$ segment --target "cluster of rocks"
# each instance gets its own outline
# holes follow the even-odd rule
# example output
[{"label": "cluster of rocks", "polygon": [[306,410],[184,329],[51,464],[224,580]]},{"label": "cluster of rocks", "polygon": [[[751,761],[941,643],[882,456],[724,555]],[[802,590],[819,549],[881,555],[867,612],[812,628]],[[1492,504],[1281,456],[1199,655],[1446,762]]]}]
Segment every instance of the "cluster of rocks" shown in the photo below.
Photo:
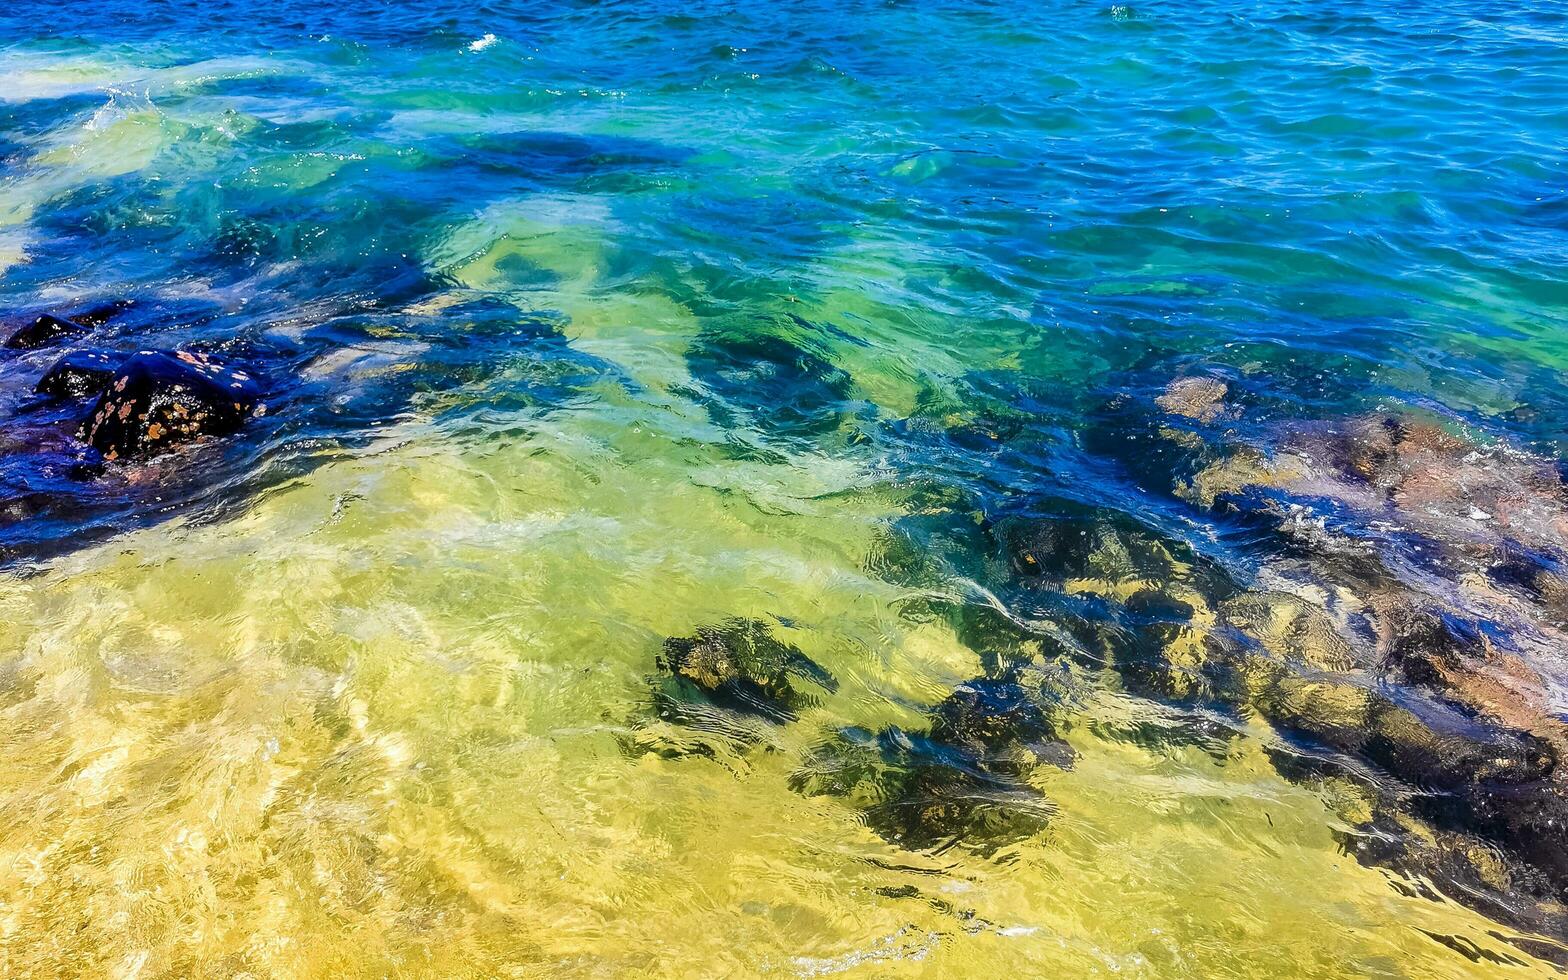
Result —
[{"label": "cluster of rocks", "polygon": [[[1284,776],[1334,789],[1348,851],[1539,935],[1568,935],[1568,736],[1563,697],[1568,673],[1568,490],[1556,464],[1497,441],[1479,440],[1445,418],[1405,411],[1309,422],[1260,423],[1218,373],[1188,375],[1144,396],[1119,395],[1098,414],[1082,445],[1211,530],[1239,560],[1222,564],[1142,517],[1020,492],[976,525],[972,502],[932,503],[930,513],[947,512],[987,601],[935,600],[961,639],[979,655],[983,672],[925,710],[921,724],[832,730],[809,752],[790,782],[799,793],[843,798],[882,839],[918,851],[959,845],[986,852],[1040,833],[1052,816],[1044,771],[1072,765],[1052,667],[1066,661],[1134,694],[1206,720],[1158,737],[1212,742],[1217,718],[1264,717],[1279,737],[1269,752]],[[79,412],[73,436],[107,463],[140,461],[201,438],[232,433],[267,410],[257,378],[195,350],[108,350],[83,343],[129,307],[121,302],[67,316],[36,315],[10,333],[3,347],[18,354],[65,347],[36,383],[37,396]],[[761,620],[734,618],[664,641],[652,687],[653,719],[636,746],[668,754],[713,753],[711,736],[737,746],[766,745],[839,687],[831,674]],[[759,385],[796,409],[765,421],[774,436],[817,437],[855,416],[851,386],[831,364],[789,344],[708,337],[694,347],[693,373],[721,404],[745,403]],[[949,428],[954,446],[1001,453],[1019,430],[1004,417]],[[1568,963],[1568,951],[1531,950]]]},{"label": "cluster of rocks", "polygon": [[[1074,753],[1058,736],[1051,703],[1039,678],[1021,674],[1001,679],[982,677],[967,682],[927,711],[927,726],[914,732],[891,725],[874,732],[852,727],[834,732],[812,752],[790,781],[798,793],[842,797],[858,808],[866,825],[886,841],[914,850],[939,850],[959,844],[986,853],[1041,831],[1055,808],[1029,777],[1043,765],[1070,767]],[[784,725],[797,721],[802,711],[819,703],[817,696],[796,686],[803,682],[830,693],[839,687],[832,675],[796,647],[777,638],[768,624],[752,619],[734,619],[665,641],[654,683],[656,712],[660,720],[749,745],[765,740],[755,725]],[[648,740],[637,747],[670,755],[712,753],[702,741],[679,745]]]},{"label": "cluster of rocks", "polygon": [[[229,366],[198,350],[139,350],[131,353],[81,346],[66,351],[40,376],[34,392],[48,400],[92,402],[74,435],[106,462],[127,462],[149,458],[197,438],[233,434],[249,419],[266,413],[259,381],[246,372]],[[36,315],[11,332],[3,347],[16,351],[31,351],[77,343],[133,305],[122,301],[64,317],[47,313]]]},{"label": "cluster of rocks", "polygon": [[[1180,559],[1164,574],[1105,574],[1135,543],[1105,540],[1087,561],[1081,547],[1015,552],[1014,568],[1038,564],[1079,569],[1070,588],[1118,604],[1126,621],[1154,582],[1168,623],[1152,658],[1131,667],[1153,697],[1207,701],[1267,718],[1284,740],[1274,753],[1279,771],[1294,779],[1348,787],[1346,848],[1364,860],[1395,868],[1507,923],[1547,935],[1568,934],[1568,737],[1562,693],[1568,683],[1568,490],[1556,464],[1498,441],[1473,438],[1457,422],[1412,411],[1308,422],[1252,423],[1222,377],[1200,376],[1177,379],[1146,408],[1119,406],[1110,414],[1123,424],[1136,417],[1154,445],[1130,464],[1141,480],[1202,512],[1248,559],[1249,575],[1190,574],[1204,563]],[[1568,950],[1531,950],[1561,960]]]},{"label": "cluster of rocks", "polygon": [[[884,839],[918,851],[960,845],[985,852],[1041,831],[1053,811],[1040,786],[1042,768],[1072,764],[1051,682],[1064,662],[1162,707],[1162,731],[1127,736],[1189,742],[1219,753],[1258,716],[1278,735],[1266,748],[1283,776],[1322,787],[1341,812],[1346,851],[1537,935],[1568,934],[1568,741],[1561,696],[1568,678],[1568,493],[1556,464],[1413,411],[1312,422],[1266,423],[1252,417],[1222,376],[1195,374],[1141,398],[1118,395],[1100,414],[1083,444],[1165,499],[1176,524],[1206,525],[1222,547],[1200,551],[1147,517],[1020,493],[975,526],[973,503],[963,497],[930,510],[952,515],[941,561],[964,560],[987,601],[932,599],[925,611],[945,616],[985,670],[926,711],[924,726],[834,730],[809,753],[791,783],[801,793],[842,797]],[[818,699],[801,685],[832,689],[831,677],[761,623],[737,620],[666,642],[658,685],[661,718],[681,726],[736,732],[792,723]],[[1013,431],[988,424],[987,453],[1006,447]],[[912,542],[905,563],[929,565],[932,549]],[[901,575],[896,559],[880,556],[879,574]],[[1564,951],[1529,947],[1535,955],[1558,960]]]},{"label": "cluster of rocks", "polygon": [[[1073,676],[1159,707],[1111,737],[1195,746],[1223,757],[1234,739],[1256,737],[1256,717],[1273,728],[1265,749],[1283,777],[1317,787],[1339,812],[1342,844],[1357,860],[1391,869],[1412,892],[1436,891],[1536,937],[1568,935],[1568,734],[1562,701],[1568,675],[1568,491],[1557,463],[1472,434],[1453,420],[1411,410],[1279,423],[1218,372],[1181,377],[1162,389],[1114,396],[1093,415],[1080,445],[1152,502],[1138,515],[1013,487],[990,506],[963,487],[933,487],[872,560],[875,572],[914,587],[909,615],[943,617],[979,658],[984,672],[926,710],[922,726],[833,730],[809,752],[790,782],[798,792],[842,798],[881,838],[916,851],[959,845],[984,852],[1039,833],[1052,816],[1043,769],[1072,765],[1054,678]],[[758,622],[737,621],[666,642],[659,685],[666,721],[720,729],[709,711],[770,726],[791,724],[816,700],[800,683],[823,684],[820,670]],[[945,444],[996,458],[1029,431],[1007,412],[941,432]],[[1568,964],[1568,947],[1514,935],[1507,940],[1536,957]],[[966,599],[943,587],[956,578],[976,585]],[[1180,532],[1201,527],[1202,549]]]}]

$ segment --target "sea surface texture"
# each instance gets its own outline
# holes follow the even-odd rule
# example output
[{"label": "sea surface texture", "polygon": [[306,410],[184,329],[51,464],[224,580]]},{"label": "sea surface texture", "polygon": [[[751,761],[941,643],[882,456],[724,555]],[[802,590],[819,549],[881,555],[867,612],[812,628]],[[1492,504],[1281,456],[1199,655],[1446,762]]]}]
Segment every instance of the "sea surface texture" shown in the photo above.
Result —
[{"label": "sea surface texture", "polygon": [[[881,0],[552,2],[12,0],[0,5],[0,315],[7,337],[47,312],[78,326],[0,351],[0,973],[7,977],[1449,977],[1553,975],[1568,967],[1568,629],[1568,7],[1529,0],[1175,2]],[[184,405],[135,400],[111,368],[140,351],[164,370],[227,370],[247,385],[230,426],[188,440]],[[66,354],[108,365],[57,391],[34,386]]]}]

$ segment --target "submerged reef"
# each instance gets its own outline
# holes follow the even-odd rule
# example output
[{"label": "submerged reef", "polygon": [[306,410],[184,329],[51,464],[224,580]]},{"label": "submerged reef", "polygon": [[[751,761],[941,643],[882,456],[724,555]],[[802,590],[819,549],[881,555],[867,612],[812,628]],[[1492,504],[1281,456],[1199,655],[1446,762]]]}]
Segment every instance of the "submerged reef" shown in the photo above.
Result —
[{"label": "submerged reef", "polygon": [[[193,508],[240,506],[256,492],[375,438],[417,407],[430,416],[470,412],[477,396],[504,382],[509,403],[523,407],[553,403],[580,378],[596,374],[603,365],[566,348],[551,317],[525,315],[511,304],[457,291],[432,300],[433,285],[421,281],[372,303],[332,302],[288,313],[280,327],[197,300],[153,296],[88,305],[64,314],[30,312],[11,320],[9,342],[0,351],[0,518],[0,566],[40,559]],[[508,365],[546,364],[521,383],[504,379]]]},{"label": "submerged reef", "polygon": [[[1568,603],[1568,493],[1554,463],[1411,410],[1316,421],[1257,421],[1222,376],[1185,376],[1143,395],[1115,394],[1093,415],[1080,445],[1154,494],[1159,509],[1142,515],[1018,486],[994,502],[932,488],[917,493],[918,508],[894,525],[870,567],[886,579],[917,587],[905,609],[916,620],[939,619],[977,656],[984,671],[923,712],[923,725],[841,726],[822,732],[789,781],[798,793],[841,799],[879,838],[912,850],[934,852],[957,846],[987,855],[1046,830],[1053,816],[1048,772],[1073,766],[1072,717],[1055,680],[1062,672],[1161,707],[1170,724],[1117,736],[1196,746],[1216,754],[1260,719],[1274,732],[1266,755],[1283,777],[1319,789],[1338,811],[1346,853],[1541,937],[1568,932],[1568,735],[1558,705]],[[818,699],[799,685],[835,690],[824,670],[757,620],[733,620],[664,642],[654,703],[668,731],[723,733],[733,745],[776,744],[767,730],[796,723]],[[997,458],[1026,430],[1005,413],[951,430],[899,423],[898,438],[937,437],[969,453],[976,425],[991,435],[978,447]],[[972,582],[968,599],[934,587],[955,580]],[[1550,944],[1526,951],[1561,960]]]},{"label": "submerged reef", "polygon": [[[1354,849],[1382,862],[1430,875],[1457,900],[1475,902],[1495,917],[1555,935],[1568,931],[1568,775],[1562,768],[1568,741],[1559,695],[1565,677],[1562,561],[1568,558],[1568,495],[1556,465],[1498,441],[1472,439],[1457,426],[1412,414],[1379,413],[1333,422],[1282,425],[1255,441],[1229,440],[1174,492],[1200,508],[1274,536],[1277,551],[1262,560],[1258,577],[1300,605],[1310,633],[1232,606],[1223,621],[1275,658],[1272,680],[1256,689],[1251,702],[1313,758],[1312,770],[1353,772],[1334,756],[1363,760],[1395,780],[1360,779],[1378,798],[1378,813],[1360,822]],[[1309,661],[1306,653],[1331,641],[1336,657]],[[1312,675],[1286,665],[1310,664]]]},{"label": "submerged reef", "polygon": [[974,560],[993,603],[933,605],[992,667],[1059,660],[1104,672],[1135,696],[1178,706],[1266,720],[1280,739],[1269,751],[1282,775],[1305,783],[1338,786],[1347,852],[1423,881],[1503,922],[1544,935],[1568,934],[1568,776],[1561,767],[1568,741],[1559,700],[1564,678],[1564,561],[1568,559],[1568,492],[1554,463],[1412,410],[1319,421],[1255,422],[1219,376],[1181,377],[1145,400],[1118,392],[1082,442],[1145,488],[1165,494],[1164,512],[1213,531],[1219,562],[1144,518],[1049,496],[1027,499],[986,520]]}]

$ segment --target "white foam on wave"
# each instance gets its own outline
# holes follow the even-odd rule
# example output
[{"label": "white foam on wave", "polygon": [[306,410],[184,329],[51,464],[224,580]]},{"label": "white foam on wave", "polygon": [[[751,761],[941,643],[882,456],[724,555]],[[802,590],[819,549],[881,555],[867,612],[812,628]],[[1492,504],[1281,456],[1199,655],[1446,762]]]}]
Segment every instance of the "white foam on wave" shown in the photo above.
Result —
[{"label": "white foam on wave", "polygon": [[486,33],[481,37],[471,42],[468,46],[468,50],[472,52],[479,52],[496,44],[499,40],[495,34],[491,33]]},{"label": "white foam on wave", "polygon": [[0,54],[0,77],[6,80],[0,88],[0,103],[20,103],[128,88],[144,90],[150,95],[176,93],[223,79],[269,75],[309,69],[296,63],[252,56],[218,58],[189,63],[150,68],[111,57],[55,57],[29,54]]},{"label": "white foam on wave", "polygon": [[119,79],[119,76],[99,66],[71,66],[52,69],[7,67],[11,59],[0,61],[0,76],[5,77],[5,85],[0,87],[0,103],[22,103],[38,100],[56,99],[84,93],[101,91]]}]

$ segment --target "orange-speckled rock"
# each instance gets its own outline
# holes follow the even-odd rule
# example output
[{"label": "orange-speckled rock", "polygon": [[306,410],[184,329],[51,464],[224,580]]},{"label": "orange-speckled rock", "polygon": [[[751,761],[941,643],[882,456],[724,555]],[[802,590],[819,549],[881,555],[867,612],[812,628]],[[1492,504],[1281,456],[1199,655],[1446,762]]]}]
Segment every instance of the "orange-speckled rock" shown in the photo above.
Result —
[{"label": "orange-speckled rock", "polygon": [[248,373],[225,366],[203,354],[184,351],[170,352],[142,351],[122,362],[82,426],[81,436],[110,461],[154,455],[171,447],[203,436],[228,434],[238,429],[246,420],[261,412],[260,387]]}]

